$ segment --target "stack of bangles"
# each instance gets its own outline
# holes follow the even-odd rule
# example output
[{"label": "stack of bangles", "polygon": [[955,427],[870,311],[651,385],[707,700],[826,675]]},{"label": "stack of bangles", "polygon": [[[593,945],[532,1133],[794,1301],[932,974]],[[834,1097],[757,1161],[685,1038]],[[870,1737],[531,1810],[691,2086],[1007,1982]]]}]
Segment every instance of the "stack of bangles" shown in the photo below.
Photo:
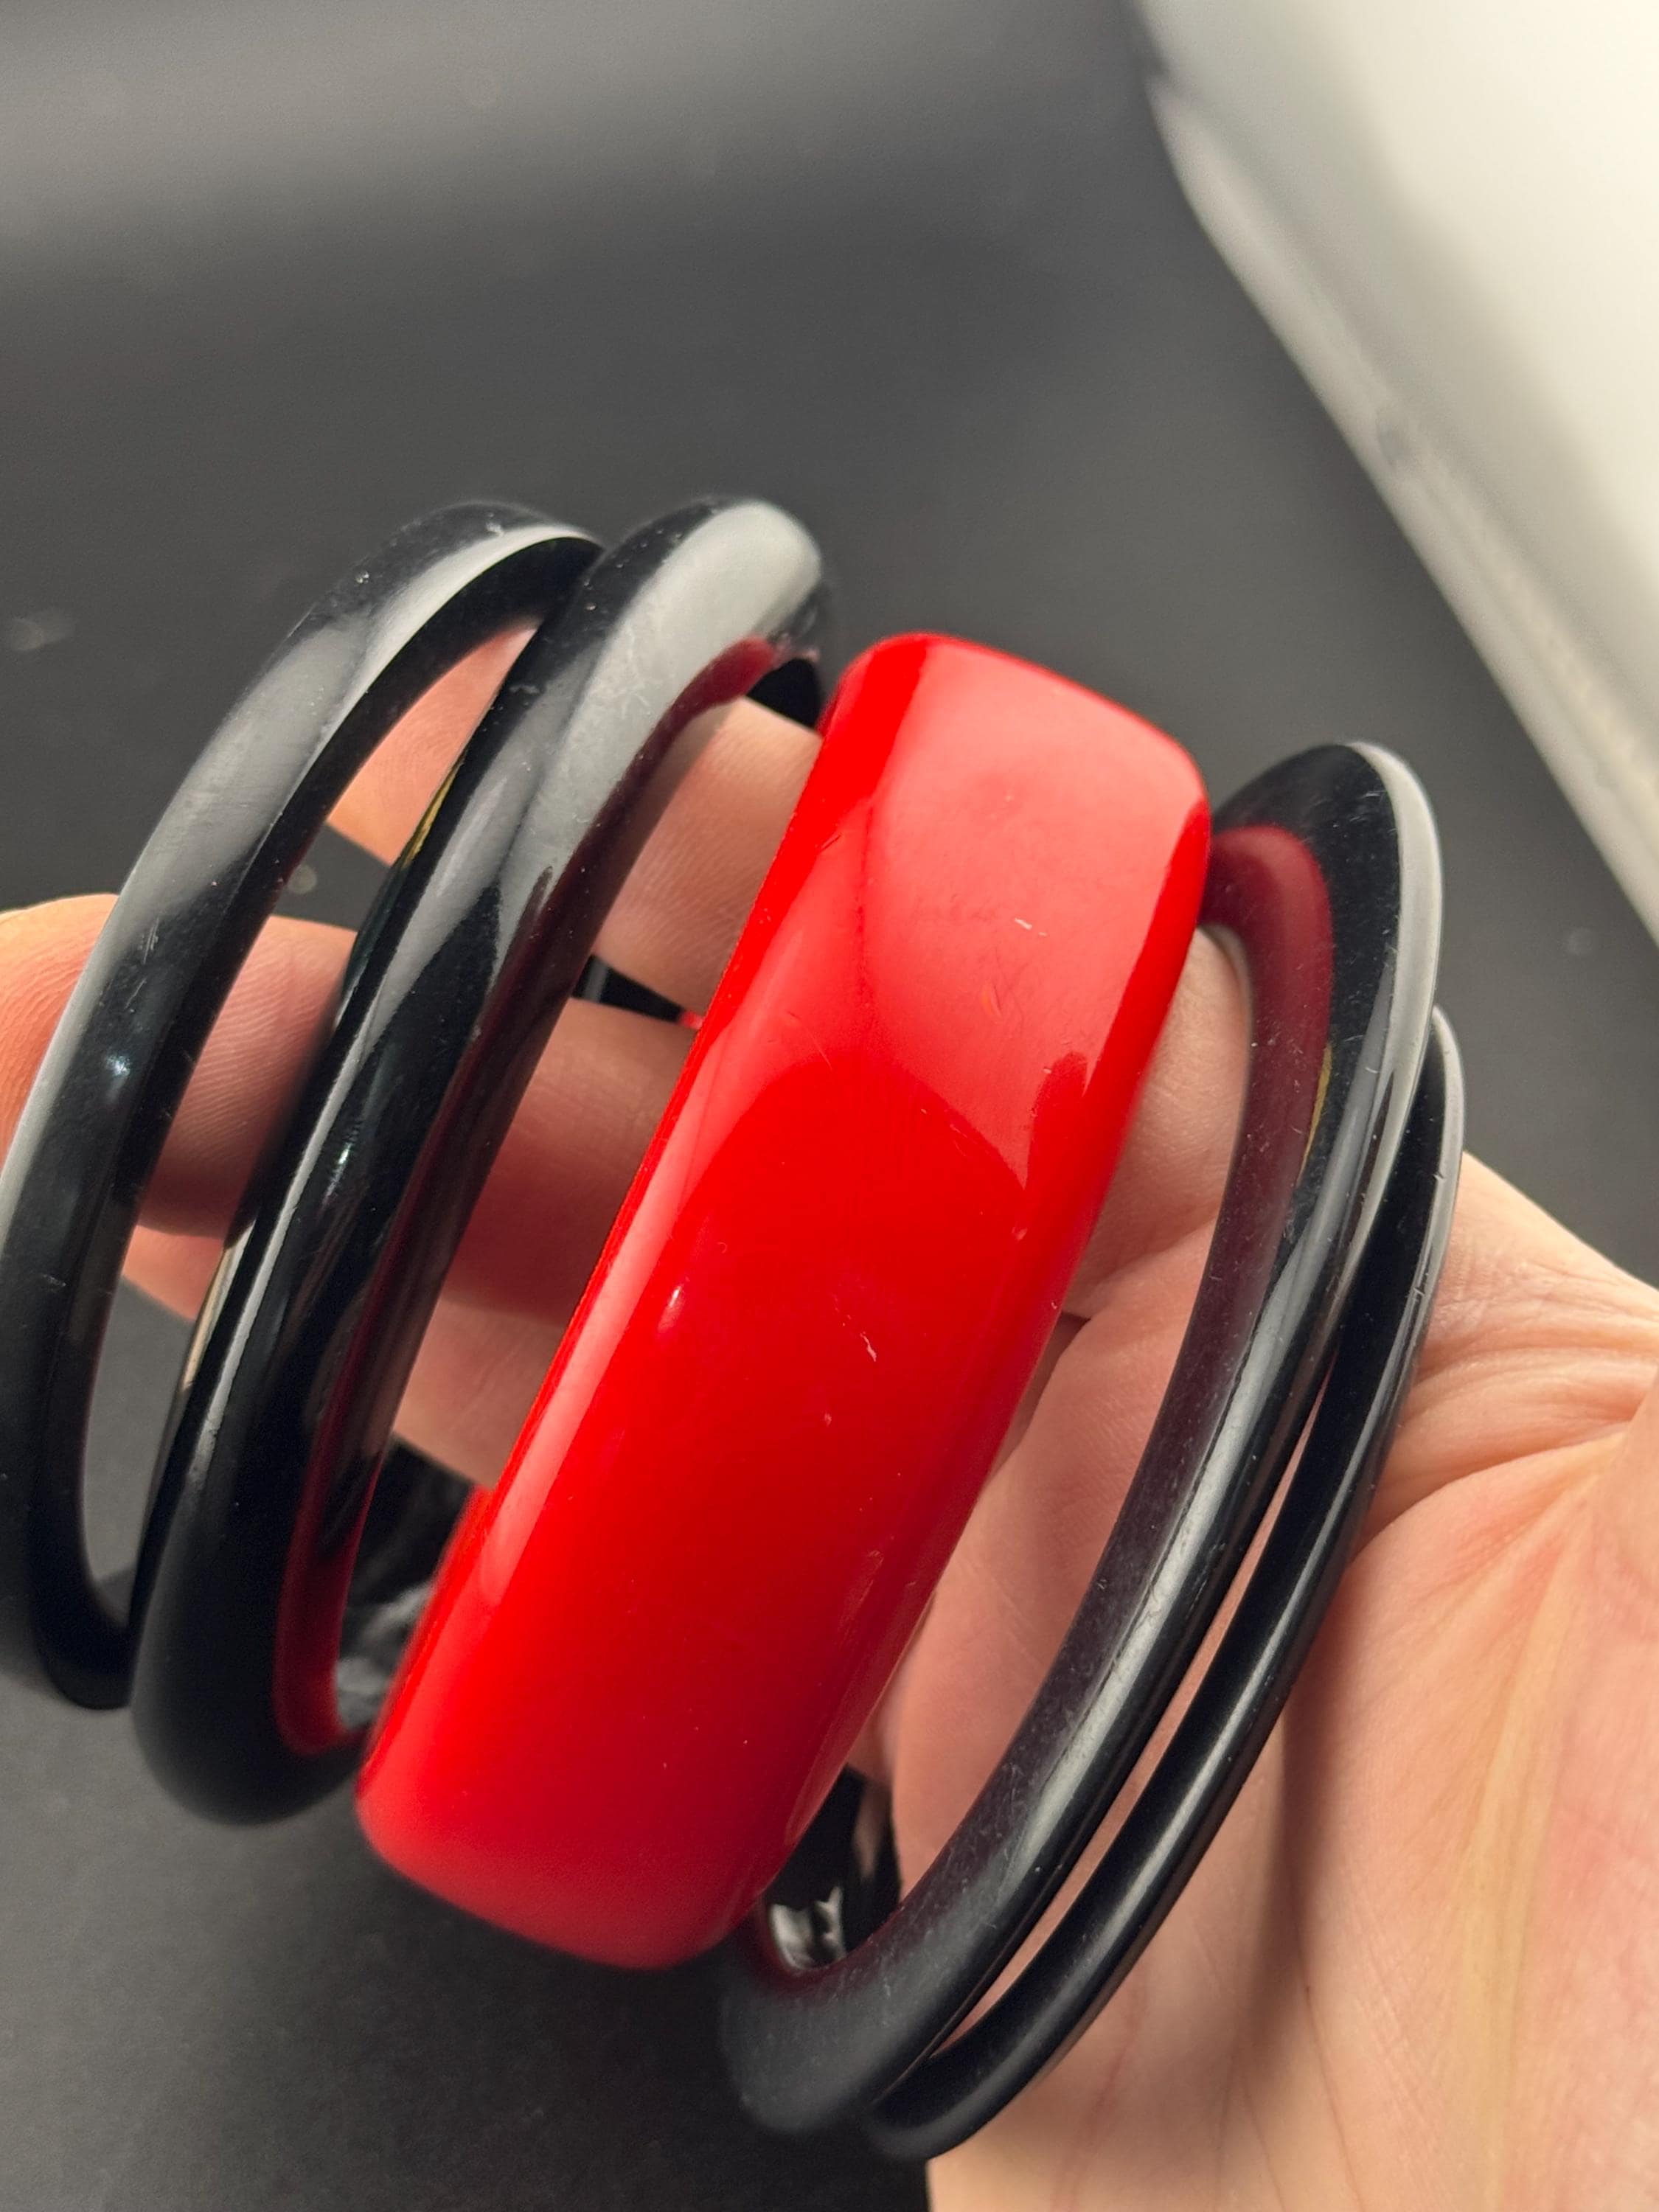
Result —
[{"label": "stack of bangles", "polygon": [[[613,550],[518,508],[455,507],[405,529],[309,612],[233,710],[137,860],[60,1021],[0,1176],[0,1656],[12,1673],[93,1708],[125,1703],[161,1782],[210,1816],[259,1821],[304,1808],[353,1771],[369,1838],[415,1881],[510,1929],[599,1961],[657,1966],[727,1941],[723,2040],[742,2102],[765,2125],[802,2131],[853,2118],[896,2156],[931,2157],[977,2129],[1079,2035],[1149,1942],[1224,1817],[1281,1709],[1356,1538],[1413,1369],[1446,1241],[1462,1144],[1461,1075],[1435,997],[1441,892],[1432,819],[1410,772],[1375,749],[1327,745],[1271,769],[1210,819],[1198,771],[1171,740],[1068,681],[975,645],[918,635],[876,645],[842,679],[802,798],[504,1477],[483,1493],[392,1441],[399,1397],[471,1210],[560,1009],[582,994],[674,1018],[679,1010],[592,961],[596,935],[661,805],[659,765],[692,718],[747,693],[811,720],[823,577],[809,536],[769,504],[705,501],[643,528]],[[884,1800],[843,1765],[910,1641],[1038,1364],[1103,1200],[1195,927],[1223,933],[1246,981],[1252,1037],[1241,1127],[1200,1291],[1152,1431],[1070,1631],[1006,1753],[935,1861],[901,1888]],[[88,1568],[81,1492],[89,1407],[106,1320],[149,1179],[211,1024],[293,869],[369,753],[437,679],[487,640],[531,620],[534,629],[357,936],[333,1020],[244,1199],[185,1363],[133,1568],[101,1585]]]}]

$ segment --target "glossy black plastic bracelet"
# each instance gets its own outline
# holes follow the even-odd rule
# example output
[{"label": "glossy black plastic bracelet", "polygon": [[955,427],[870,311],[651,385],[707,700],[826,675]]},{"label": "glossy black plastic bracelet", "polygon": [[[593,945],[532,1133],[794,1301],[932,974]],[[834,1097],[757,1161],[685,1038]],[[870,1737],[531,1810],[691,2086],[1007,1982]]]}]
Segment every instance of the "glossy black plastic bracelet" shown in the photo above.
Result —
[{"label": "glossy black plastic bracelet", "polygon": [[[1419,1134],[1404,1142],[1428,1047],[1438,939],[1439,864],[1428,807],[1410,774],[1387,754],[1329,747],[1280,765],[1242,793],[1219,816],[1205,918],[1237,941],[1251,983],[1253,1049],[1241,1131],[1199,1297],[1152,1437],[1082,1607],[1008,1753],[935,1863],[869,1938],[841,1957],[822,1935],[837,1913],[763,1911],[732,1953],[723,2034],[739,2094],[757,2119],[793,2132],[881,2107],[876,2130],[907,2150],[934,2149],[978,2124],[1024,2078],[1024,2055],[1054,2040],[1046,2010],[1028,2037],[1003,1998],[969,2032],[980,2058],[940,2048],[1012,1961],[1087,1846],[1189,1668],[1310,1422],[1372,1243],[1410,1243],[1391,1210],[1432,1177],[1423,1161],[1437,1079],[1429,1076]],[[1276,1630],[1261,1695],[1218,1677],[1194,1730],[1214,1725],[1247,1765],[1255,1725],[1229,1717],[1281,1698],[1334,1581],[1341,1547],[1334,1537],[1285,1591],[1304,1611]],[[1129,1906],[1151,1932],[1209,1832],[1190,1790],[1224,1791],[1235,1769],[1196,1759],[1189,1734],[1147,1820],[1183,1833]],[[1443,1217],[1436,1212],[1419,1270],[1393,1278],[1402,1362],[1411,1340],[1403,1316],[1427,1297]],[[1395,1378],[1389,1367],[1371,1394],[1379,1455]],[[1085,1916],[1057,1954],[1050,1975],[1073,1993],[1061,1970],[1090,1936]],[[1322,1460],[1328,1486],[1364,1480]],[[839,1887],[856,1897],[861,1881],[849,1861]]]},{"label": "glossy black plastic bracelet", "polygon": [[1308,1439],[1236,1612],[1163,1754],[1073,1905],[1004,1996],[946,2045],[923,2061],[878,2106],[866,2130],[890,2155],[920,2160],[936,2157],[970,2136],[1072,2045],[1115,1992],[1159,1926],[1230,1809],[1277,1719],[1360,1530],[1414,1364],[1449,1232],[1462,1143],[1462,1087],[1455,1042],[1437,1017],[1402,1151],[1340,1330],[1335,1357]]},{"label": "glossy black plastic bracelet", "polygon": [[556,1017],[579,981],[599,926],[664,795],[655,772],[686,723],[811,652],[823,582],[817,551],[799,526],[769,505],[702,503],[641,531],[592,567],[572,606],[526,645],[364,927],[341,1015],[307,1082],[256,1212],[215,1282],[188,1369],[135,1586],[141,1629],[132,1694],[140,1743],[163,1783],[195,1808],[230,1820],[273,1818],[309,1802],[349,1771],[362,1741],[337,1697],[340,1633],[357,1537],[414,1354],[473,1202]]},{"label": "glossy black plastic bracelet", "polygon": [[238,702],[185,781],[131,871],[58,1024],[0,1173],[0,1665],[92,1707],[119,1705],[127,1692],[132,1645],[125,1576],[100,1586],[88,1566],[82,1511],[82,1462],[94,1376],[111,1302],[143,1194],[203,1043],[259,929],[336,800],[380,740],[437,678],[473,648],[512,623],[559,610],[599,549],[586,536],[519,509],[472,505],[447,510],[403,531],[311,610]]}]

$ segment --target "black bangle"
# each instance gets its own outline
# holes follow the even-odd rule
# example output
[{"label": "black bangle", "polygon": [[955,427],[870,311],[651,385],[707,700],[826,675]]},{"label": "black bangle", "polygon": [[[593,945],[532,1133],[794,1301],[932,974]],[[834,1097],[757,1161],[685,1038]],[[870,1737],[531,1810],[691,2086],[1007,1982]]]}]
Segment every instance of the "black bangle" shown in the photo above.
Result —
[{"label": "black bangle", "polygon": [[1462,1140],[1462,1080],[1449,1027],[1438,1017],[1383,1213],[1366,1252],[1312,1428],[1239,1604],[1165,1749],[1076,1900],[1007,1992],[948,2044],[922,2061],[876,2108],[866,2130],[889,2155],[918,2160],[936,2157],[970,2136],[1073,2044],[1115,1992],[1168,1912],[1230,1809],[1278,1717],[1360,1530],[1416,1359],[1451,1224]]},{"label": "black bangle", "polygon": [[512,622],[562,607],[599,548],[586,536],[515,508],[470,505],[441,512],[400,532],[308,612],[240,701],[179,790],[131,872],[58,1026],[0,1172],[0,1666],[96,1708],[119,1705],[127,1692],[133,1641],[125,1575],[101,1587],[87,1565],[82,1504],[84,1448],[95,1371],[112,1299],[143,1192],[204,1040],[258,931],[336,800],[384,735],[447,669]]},{"label": "black bangle", "polygon": [[705,502],[647,527],[592,566],[571,607],[526,645],[366,925],[339,1018],[308,1079],[258,1206],[210,1295],[140,1559],[135,1597],[142,1624],[132,1689],[135,1726],[150,1765],[173,1793],[198,1809],[232,1820],[274,1817],[308,1803],[349,1771],[362,1743],[336,1697],[342,1623],[356,1543],[404,1381],[474,1200],[555,1018],[580,980],[598,928],[652,822],[653,774],[687,722],[811,650],[822,586],[820,559],[803,530],[775,507]]},{"label": "black bangle", "polygon": [[[1237,939],[1252,984],[1252,1055],[1241,1132],[1195,1308],[1150,1441],[1083,1605],[1011,1748],[934,1863],[867,1941],[836,1958],[836,1913],[762,1910],[732,1950],[722,2030],[742,2100],[766,2125],[802,2130],[882,2106],[878,2130],[908,2148],[955,2138],[958,2106],[973,2126],[1015,2085],[1027,2051],[1046,2055],[1051,2014],[1011,2021],[1012,2060],[988,2036],[990,2072],[929,2077],[924,2067],[1011,1962],[1086,1847],[1191,1664],[1308,1425],[1371,1246],[1409,1243],[1385,1208],[1398,1176],[1424,1182],[1423,1138],[1404,1141],[1428,1046],[1438,939],[1439,862],[1428,807],[1409,772],[1388,755],[1336,746],[1288,762],[1252,784],[1218,816],[1206,918]],[[1334,1577],[1335,1544],[1321,1568],[1285,1584],[1304,1611],[1279,1632],[1261,1710],[1285,1691]],[[1186,1824],[1169,1880],[1139,1896],[1149,1927],[1177,1891],[1204,1817],[1172,1802],[1162,1817]],[[1234,1723],[1235,1689],[1221,1682],[1200,1718],[1248,1751],[1253,1723]],[[915,2112],[892,2094],[917,2069]],[[1382,1430],[1392,1369],[1373,1396]],[[1071,2002],[1062,1953],[1053,1975]],[[1204,1787],[1225,1781],[1198,1759]],[[1419,1130],[1432,1118],[1432,1075]]]}]

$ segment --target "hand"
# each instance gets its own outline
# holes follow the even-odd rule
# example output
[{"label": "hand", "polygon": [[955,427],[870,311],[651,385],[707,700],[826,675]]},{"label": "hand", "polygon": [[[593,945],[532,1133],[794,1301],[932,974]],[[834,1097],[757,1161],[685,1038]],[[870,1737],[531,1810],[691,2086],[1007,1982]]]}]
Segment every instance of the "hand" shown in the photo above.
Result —
[{"label": "hand", "polygon": [[[1219,2206],[1288,2212],[1620,2212],[1659,2203],[1659,1296],[1603,1261],[1472,1161],[1423,1364],[1365,1535],[1279,1730],[1195,1878],[1118,1997],[1064,2063],[931,2176],[937,2212],[1193,2212]],[[1227,961],[1198,939],[1118,1177],[1021,1420],[860,1754],[890,1778],[904,1864],[925,1865],[995,1759],[1061,1636],[1130,1477],[1191,1302],[1226,1166],[1243,1060],[1243,1013]],[[483,1481],[501,1466],[689,1045],[687,1033],[602,1006],[568,1008],[479,1203],[406,1395],[399,1427],[417,1447]],[[179,1311],[195,1307],[245,1174],[337,981],[349,945],[343,933],[284,919],[267,929],[205,1055],[169,1140],[128,1265],[133,1279]],[[604,956],[682,1003],[706,1004],[811,756],[811,737],[747,704],[694,733],[695,759],[605,932]],[[374,758],[340,806],[337,825],[384,859],[400,847],[516,647],[501,640],[435,690]],[[35,1064],[109,902],[88,897],[0,916],[0,1139],[8,1137]]]}]

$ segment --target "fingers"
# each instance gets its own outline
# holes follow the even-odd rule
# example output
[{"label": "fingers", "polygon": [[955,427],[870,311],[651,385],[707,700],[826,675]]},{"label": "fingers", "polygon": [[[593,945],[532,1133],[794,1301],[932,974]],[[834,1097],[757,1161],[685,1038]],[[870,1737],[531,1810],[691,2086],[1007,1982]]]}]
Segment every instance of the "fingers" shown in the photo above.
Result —
[{"label": "fingers", "polygon": [[[678,739],[672,763],[676,787],[601,934],[597,949],[605,959],[681,1005],[705,1007],[771,858],[817,749],[814,734],[746,701],[702,717]],[[392,860],[413,832],[528,634],[520,629],[481,648],[435,685],[386,739],[343,795],[332,817],[335,827],[383,860]]]},{"label": "fingers", "polygon": [[[816,735],[746,701],[704,718],[683,736],[677,752],[688,763],[599,937],[604,958],[680,1004],[706,1006],[756,896],[816,752]],[[1073,1287],[1073,1310],[1087,1314],[1101,1286],[1126,1260],[1176,1241],[1214,1212],[1231,1154],[1247,1050],[1243,1001],[1231,962],[1209,938],[1197,939],[1107,1207]],[[412,831],[524,637],[520,630],[483,647],[431,690],[378,750],[336,810],[335,824],[382,857],[390,858]]]},{"label": "fingers", "polygon": [[754,900],[817,751],[815,734],[744,700],[721,714],[706,717],[680,743],[692,746],[690,763],[642,853],[599,940],[601,957],[682,1005],[706,1008]]},{"label": "fingers", "polygon": [[[472,1480],[488,1484],[499,1474],[544,1376],[564,1319],[538,1311],[515,1313],[446,1297],[428,1328],[397,1419],[398,1432],[416,1448]],[[164,1305],[185,1315],[196,1310],[222,1253],[219,1240],[140,1229],[129,1251],[128,1278]]]},{"label": "fingers", "polygon": [[[147,1218],[179,1230],[217,1228],[228,1221],[250,1168],[310,1055],[320,1024],[331,1008],[349,939],[344,932],[283,919],[264,932],[210,1037],[158,1165],[146,1203]],[[112,901],[98,896],[61,900],[0,917],[0,1146],[8,1144],[34,1073],[71,989]]]},{"label": "fingers", "polygon": [[475,650],[430,688],[374,750],[337,804],[331,818],[335,829],[383,860],[390,862],[408,842],[532,630],[520,624]]},{"label": "fingers", "polygon": [[[729,957],[817,752],[816,735],[747,701],[700,719],[677,747],[688,763],[601,934],[598,949],[605,959],[680,1004],[705,1007]],[[1172,1240],[1215,1206],[1230,1156],[1246,1052],[1243,999],[1231,961],[1209,939],[1197,940],[1112,1196],[1073,1293],[1084,1304],[1123,1257]],[[373,757],[335,811],[335,826],[387,860],[411,834],[526,634],[520,630],[480,650],[430,691]]]},{"label": "fingers", "polygon": [[[574,1304],[690,1042],[687,1031],[580,1002],[567,1008],[487,1183],[450,1277],[451,1294],[483,1305],[561,1322]],[[180,1238],[216,1240],[223,1235],[252,1168],[302,1074],[332,1006],[350,939],[346,932],[281,918],[263,932],[205,1049],[170,1133],[144,1206],[146,1224]],[[7,1142],[46,1042],[110,902],[76,898],[0,918],[0,1141]],[[146,1285],[184,1311],[192,1308],[210,1261],[175,1259],[161,1272],[154,1246],[134,1263]]]},{"label": "fingers", "polygon": [[[568,1008],[486,1186],[448,1284],[453,1297],[556,1322],[570,1312],[683,1060],[687,1035],[602,1007]],[[705,995],[725,959],[811,753],[811,736],[757,708],[742,708],[715,725],[651,844],[616,928],[620,957],[683,996]],[[144,1210],[149,1227],[192,1239],[220,1234],[333,1006],[349,941],[343,932],[284,918],[263,933],[208,1046],[176,1121]],[[1224,1170],[1242,1048],[1242,1017],[1230,965],[1207,940],[1196,945],[1111,1200],[1079,1275],[1075,1305],[1092,1311],[1112,1274],[1133,1255],[1178,1237],[1189,1218],[1210,1209]],[[61,1007],[109,903],[91,899],[63,902],[0,921],[0,990],[10,1011],[0,1046],[0,1136],[6,1136]],[[356,787],[354,820],[365,835],[392,833],[398,808],[410,812],[495,672],[474,662],[466,697],[453,681],[439,713],[430,698],[404,727],[404,767],[422,755],[416,773],[402,782],[396,753],[377,792]],[[143,1280],[172,1304],[188,1308],[199,1290],[199,1273],[159,1272],[154,1253],[134,1260]],[[688,911],[678,941],[674,908],[683,899]]]},{"label": "fingers", "polygon": [[9,1146],[29,1089],[61,1012],[114,900],[109,896],[94,894],[0,914],[0,1154]]},{"label": "fingers", "polygon": [[929,1615],[878,1717],[879,1770],[896,1778],[895,1808],[908,1871],[927,1865],[977,1790],[1015,1729],[1052,1662],[1106,1544],[1157,1412],[1205,1262],[1210,1225],[1208,1221],[1127,1262],[1090,1290],[1091,1318],[1073,1324],[1023,1434],[985,1488],[939,1584]]},{"label": "fingers", "polygon": [[1248,1056],[1248,1026],[1243,994],[1233,963],[1212,939],[1201,933],[1194,938],[1100,1218],[1073,1282],[1067,1310],[1085,1318],[1097,1311],[1118,1272],[1176,1248],[1212,1222],[1220,1201],[1237,1133]]},{"label": "fingers", "polygon": [[[480,1197],[410,1387],[400,1425],[415,1443],[477,1478],[495,1473],[584,1283],[682,1063],[688,1034],[600,1006],[568,1007]],[[242,1188],[332,1008],[349,941],[345,932],[283,918],[264,932],[208,1045],[167,1142],[128,1262],[134,1280],[179,1311],[196,1309]],[[713,983],[765,861],[764,848],[805,768],[811,739],[757,708],[725,718],[661,827],[625,932],[635,973],[668,939],[673,900],[685,895],[695,912],[681,975]],[[1174,1236],[1188,1213],[1205,1210],[1225,1167],[1237,995],[1228,963],[1206,942],[1197,945],[1111,1200],[1079,1278],[1080,1297],[1095,1310],[1113,1272],[1145,1245]],[[8,1137],[28,1081],[110,902],[71,899],[0,920],[0,990],[9,1012],[0,1042],[0,1137]],[[709,813],[738,823],[719,860],[696,849]]]}]

